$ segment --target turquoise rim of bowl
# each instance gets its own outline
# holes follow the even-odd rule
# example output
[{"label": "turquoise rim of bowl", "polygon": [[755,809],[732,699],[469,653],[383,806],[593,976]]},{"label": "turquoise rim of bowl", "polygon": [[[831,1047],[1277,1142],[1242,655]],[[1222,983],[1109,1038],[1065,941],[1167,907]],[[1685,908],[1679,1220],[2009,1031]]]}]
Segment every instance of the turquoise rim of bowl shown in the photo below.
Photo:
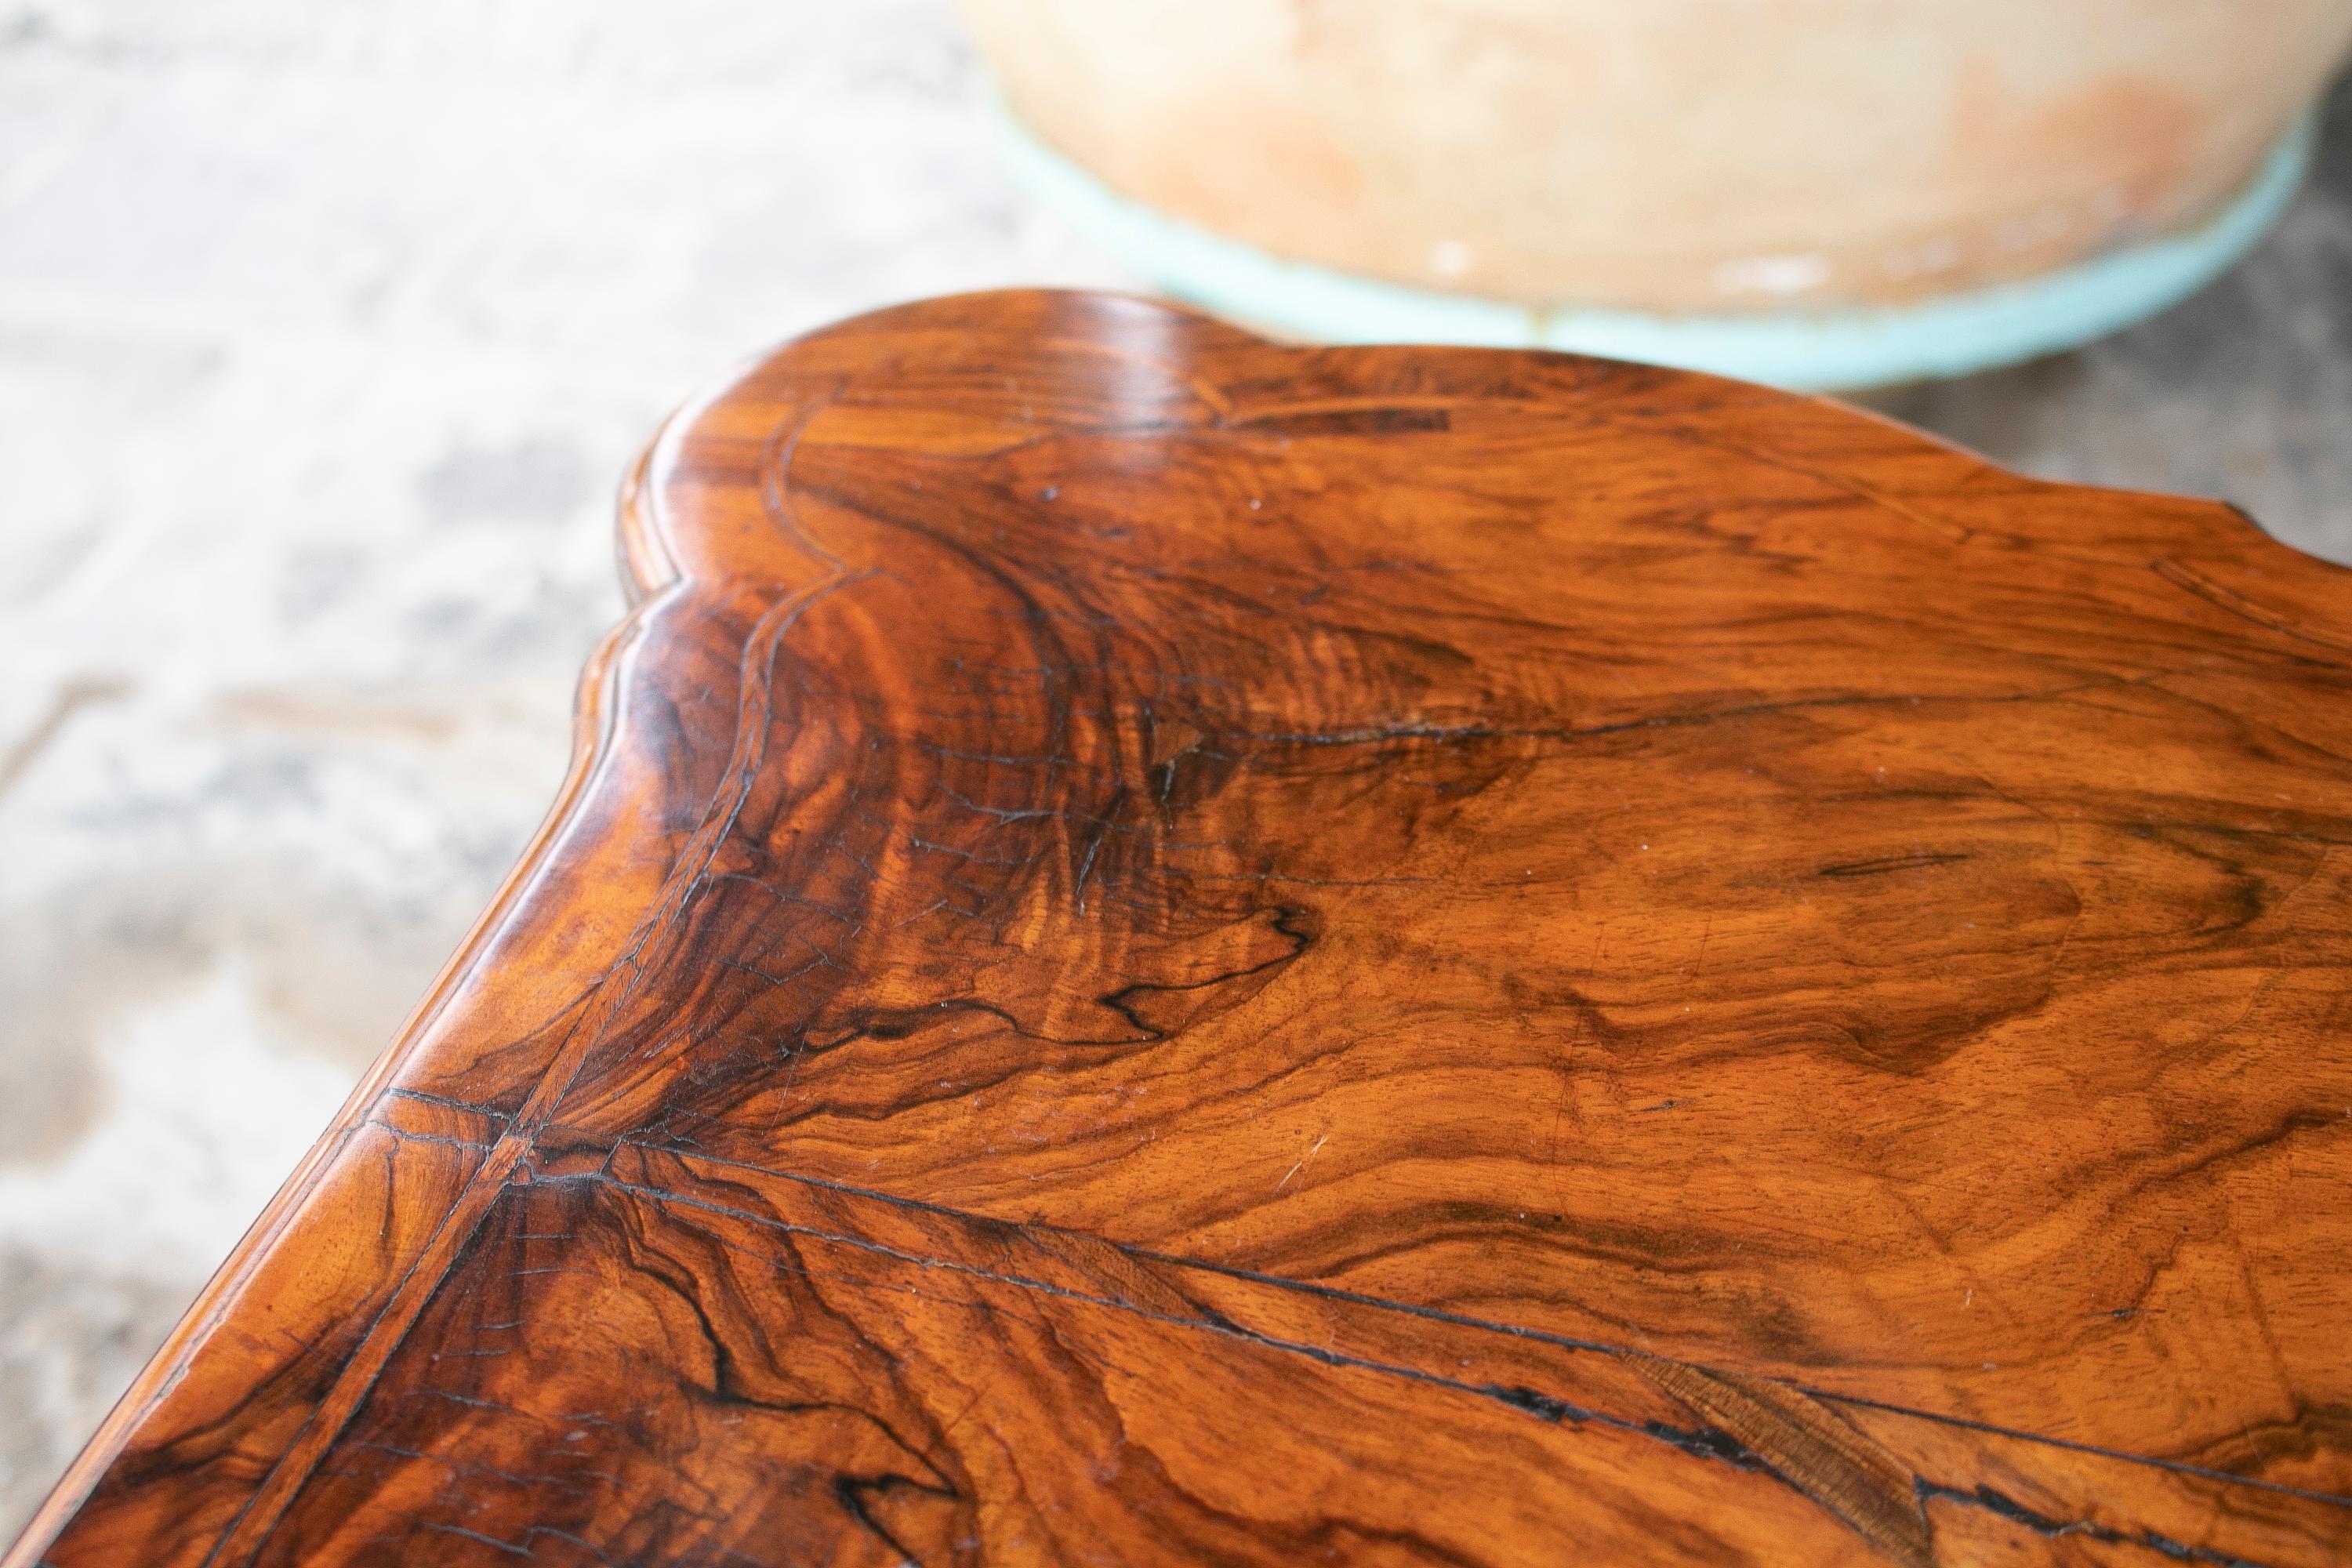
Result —
[{"label": "turquoise rim of bowl", "polygon": [[1801,391],[1847,390],[1960,375],[2072,349],[2135,323],[2183,300],[2228,269],[2261,239],[2293,200],[2311,161],[2316,117],[2300,116],[2239,195],[2195,229],[2117,249],[2023,280],[1903,304],[1765,312],[1668,314],[1596,307],[1537,308],[1399,285],[1275,256],[1168,216],[1122,195],[1040,141],[998,100],[987,110],[1003,154],[1017,182],[1094,242],[1171,295],[1284,337],[1330,343],[1417,342],[1559,350],[1694,369]]}]

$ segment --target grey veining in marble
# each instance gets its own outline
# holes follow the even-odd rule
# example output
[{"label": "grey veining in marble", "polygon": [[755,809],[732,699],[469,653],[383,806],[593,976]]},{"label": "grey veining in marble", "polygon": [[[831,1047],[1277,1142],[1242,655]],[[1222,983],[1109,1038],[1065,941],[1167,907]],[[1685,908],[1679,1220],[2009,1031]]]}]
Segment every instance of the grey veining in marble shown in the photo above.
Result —
[{"label": "grey veining in marble", "polygon": [[[365,0],[329,6],[236,0],[0,0],[0,1538],[12,1532],[431,978],[531,830],[563,770],[574,672],[620,605],[611,562],[610,495],[641,439],[685,394],[766,341],[906,296],[1021,282],[1128,286],[1129,280],[1013,195],[976,129],[974,66],[933,1]],[[2247,268],[2173,314],[2082,355],[1880,400],[1896,412],[2042,474],[2229,495],[2293,543],[2352,558],[2352,96],[2338,94],[2315,187]]]}]

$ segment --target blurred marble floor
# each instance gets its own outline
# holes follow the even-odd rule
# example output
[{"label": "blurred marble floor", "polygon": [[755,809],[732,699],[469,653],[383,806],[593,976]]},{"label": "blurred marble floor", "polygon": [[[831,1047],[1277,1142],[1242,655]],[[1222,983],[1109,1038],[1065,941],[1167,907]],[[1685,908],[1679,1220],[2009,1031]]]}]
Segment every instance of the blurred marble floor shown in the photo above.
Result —
[{"label": "blurred marble floor", "polygon": [[[0,1540],[14,1531],[428,982],[532,829],[564,768],[573,674],[620,605],[611,562],[610,493],[654,422],[696,386],[766,342],[903,297],[1018,282],[1133,284],[1008,187],[977,128],[974,65],[936,1],[358,0],[331,7],[249,0],[0,0]],[[2080,355],[1871,401],[2018,466],[2049,476],[2228,496],[2301,547],[2352,562],[2352,92],[2336,94],[2315,183],[2276,236],[2241,271],[2167,317]]]}]

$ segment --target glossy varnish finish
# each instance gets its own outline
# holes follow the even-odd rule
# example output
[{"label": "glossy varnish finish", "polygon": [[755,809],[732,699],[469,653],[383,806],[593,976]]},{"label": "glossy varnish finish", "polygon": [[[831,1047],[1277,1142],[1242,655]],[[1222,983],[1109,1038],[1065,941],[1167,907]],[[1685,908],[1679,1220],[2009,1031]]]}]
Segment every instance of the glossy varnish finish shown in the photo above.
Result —
[{"label": "glossy varnish finish", "polygon": [[908,306],[802,340],[673,423],[626,498],[623,553],[638,604],[589,672],[578,767],[543,836],[442,984],[38,1519],[10,1563],[863,1564],[1045,1561],[2322,1563],[2352,1552],[2352,582],[2211,504],[2038,484],[1841,407],[1688,375],[1549,356],[1426,350],[1293,351],[1135,300],[1015,293]]}]

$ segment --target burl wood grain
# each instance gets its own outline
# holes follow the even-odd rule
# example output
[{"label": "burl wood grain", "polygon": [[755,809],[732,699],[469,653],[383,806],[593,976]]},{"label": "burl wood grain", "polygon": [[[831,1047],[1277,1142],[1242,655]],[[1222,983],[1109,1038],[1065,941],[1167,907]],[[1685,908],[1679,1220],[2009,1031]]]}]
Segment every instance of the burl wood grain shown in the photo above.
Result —
[{"label": "burl wood grain", "polygon": [[672,423],[626,496],[623,552],[637,602],[588,674],[578,766],[546,830],[445,980],[7,1560],[22,1564],[827,1564],[1227,1562],[2323,1563],[2352,1551],[2352,582],[2210,504],[2033,483],[1847,409],[1702,377],[1548,355],[1412,349],[1295,352],[1140,301],[1024,292],[908,306],[801,340]]}]

